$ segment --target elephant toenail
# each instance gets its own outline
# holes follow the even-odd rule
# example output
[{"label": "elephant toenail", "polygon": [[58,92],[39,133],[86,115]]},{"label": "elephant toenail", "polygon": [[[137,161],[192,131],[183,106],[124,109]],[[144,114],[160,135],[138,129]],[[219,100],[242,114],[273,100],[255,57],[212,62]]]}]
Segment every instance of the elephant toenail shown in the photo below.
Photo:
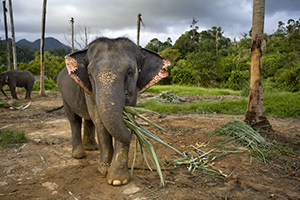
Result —
[{"label": "elephant toenail", "polygon": [[115,186],[121,185],[121,181],[117,180],[114,180],[113,183],[114,187]]}]

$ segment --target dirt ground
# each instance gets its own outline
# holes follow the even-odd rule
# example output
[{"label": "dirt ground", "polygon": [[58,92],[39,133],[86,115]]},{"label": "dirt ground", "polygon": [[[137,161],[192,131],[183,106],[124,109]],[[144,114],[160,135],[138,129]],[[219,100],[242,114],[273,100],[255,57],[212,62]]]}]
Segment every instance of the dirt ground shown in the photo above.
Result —
[{"label": "dirt ground", "polygon": [[[15,145],[9,148],[0,148],[0,199],[77,199],[81,200],[106,199],[142,200],[151,199],[202,199],[239,200],[269,199],[292,200],[300,199],[299,159],[294,154],[274,155],[274,159],[265,162],[260,158],[251,156],[246,148],[238,148],[239,153],[230,153],[216,158],[213,162],[213,169],[221,170],[226,177],[204,171],[199,169],[192,174],[188,171],[186,166],[165,165],[163,172],[166,183],[164,187],[160,187],[160,181],[156,172],[145,169],[140,165],[140,157],[138,157],[131,182],[124,186],[113,187],[106,183],[106,179],[99,176],[97,169],[99,151],[89,151],[87,158],[76,160],[71,157],[71,136],[69,124],[62,110],[46,114],[45,110],[60,106],[62,102],[58,92],[49,92],[46,97],[39,97],[36,92],[32,96],[30,107],[25,110],[13,110],[0,108],[0,128],[5,126],[9,129],[24,131],[30,140],[28,143]],[[181,151],[191,150],[191,144],[207,142],[208,146],[204,149],[207,151],[214,148],[218,150],[220,144],[224,136],[211,136],[206,133],[214,130],[223,124],[234,119],[244,119],[242,115],[198,114],[188,114],[152,115],[146,114],[149,118],[166,129],[168,133],[162,133],[150,127],[147,127],[162,139]],[[277,132],[272,138],[284,146],[292,148],[294,152],[300,150],[300,119],[287,119],[268,117],[269,121]],[[160,144],[154,143],[155,149],[163,162],[170,163],[178,156],[175,152]],[[135,146],[133,138],[131,147],[129,164],[131,163]],[[205,100],[222,99],[227,97],[214,97],[204,96]],[[20,103],[25,104],[29,101],[21,100]],[[285,159],[276,159],[276,156],[283,157]],[[19,94],[20,99],[25,98]],[[196,99],[202,98],[199,95]]]}]

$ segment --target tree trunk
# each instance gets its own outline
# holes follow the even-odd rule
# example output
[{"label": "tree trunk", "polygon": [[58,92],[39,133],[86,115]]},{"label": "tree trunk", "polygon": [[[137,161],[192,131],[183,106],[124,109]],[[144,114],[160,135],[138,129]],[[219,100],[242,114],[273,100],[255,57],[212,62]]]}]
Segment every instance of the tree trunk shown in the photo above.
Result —
[{"label": "tree trunk", "polygon": [[216,56],[218,56],[218,36],[219,32],[217,27],[216,32]]},{"label": "tree trunk", "polygon": [[7,22],[6,11],[7,13],[6,5],[6,1],[4,0],[3,3],[3,10],[4,18],[5,34],[6,43],[7,59],[7,69],[8,71],[11,70],[10,54],[10,50],[8,38],[8,33]]},{"label": "tree trunk", "polygon": [[140,36],[140,28],[141,14],[139,13],[137,17],[137,46],[139,46],[139,44],[140,40],[139,42]]},{"label": "tree trunk", "polygon": [[9,0],[9,10],[10,14],[11,26],[12,42],[12,47],[13,59],[13,63],[14,69],[17,69],[17,58],[16,51],[15,36],[14,24],[13,15],[12,2],[13,1]]},{"label": "tree trunk", "polygon": [[44,65],[45,49],[44,47],[45,31],[46,12],[47,0],[44,0],[43,3],[42,20],[41,36],[40,51],[41,66],[40,67],[40,88],[39,95],[44,96],[46,96],[45,92],[44,83],[45,66]]},{"label": "tree trunk", "polygon": [[72,52],[74,52],[74,19],[72,16],[70,21],[71,23],[71,36],[72,48]]},{"label": "tree trunk", "polygon": [[85,40],[85,49],[88,45],[88,33],[86,25],[84,28]]},{"label": "tree trunk", "polygon": [[262,78],[261,74],[262,70],[262,51],[261,46],[263,38],[264,22],[265,0],[253,0],[253,8],[252,31],[251,54],[251,73],[250,84],[249,99],[247,111],[245,118],[245,121],[249,124],[254,128],[272,129],[271,125],[267,119],[265,112],[263,97],[263,93]]}]

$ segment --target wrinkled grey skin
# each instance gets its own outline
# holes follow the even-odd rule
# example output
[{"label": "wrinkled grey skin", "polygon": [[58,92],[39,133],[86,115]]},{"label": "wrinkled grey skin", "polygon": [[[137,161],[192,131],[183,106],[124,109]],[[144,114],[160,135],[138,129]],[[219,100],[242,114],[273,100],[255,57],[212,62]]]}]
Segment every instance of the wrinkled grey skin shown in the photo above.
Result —
[{"label": "wrinkled grey skin", "polygon": [[4,91],[3,92],[3,87],[4,85],[8,85],[10,88],[11,94],[14,99],[18,99],[15,89],[17,87],[23,87],[27,90],[26,91],[25,99],[30,99],[31,97],[31,93],[34,83],[35,80],[33,75],[29,72],[24,70],[11,70],[0,74],[0,89],[4,96],[8,98],[8,97]]},{"label": "wrinkled grey skin", "polygon": [[[157,54],[138,47],[132,42],[125,38],[110,39],[104,38],[99,38],[93,42],[84,50],[66,56],[66,68],[62,70],[58,77],[58,86],[61,93],[65,110],[70,123],[72,135],[72,156],[79,159],[86,156],[85,150],[94,150],[98,147],[95,141],[94,132],[96,130],[100,151],[100,162],[98,170],[102,176],[107,177],[108,184],[115,185],[120,185],[127,184],[130,180],[130,175],[128,171],[128,156],[129,146],[131,139],[131,133],[123,122],[123,112],[124,106],[135,106],[137,99],[137,92],[143,89],[160,71],[164,65],[164,59]],[[84,126],[83,137],[83,142],[81,136],[81,131],[82,121]],[[116,139],[113,146],[112,136]],[[75,66],[76,70],[72,70]]]}]

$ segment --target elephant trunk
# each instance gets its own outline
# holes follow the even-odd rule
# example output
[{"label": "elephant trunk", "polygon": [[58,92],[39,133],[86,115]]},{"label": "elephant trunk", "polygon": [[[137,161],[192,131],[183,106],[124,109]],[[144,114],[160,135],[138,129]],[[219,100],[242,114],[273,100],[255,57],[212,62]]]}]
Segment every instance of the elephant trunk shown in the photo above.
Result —
[{"label": "elephant trunk", "polygon": [[[118,87],[114,86],[109,88],[105,87],[101,87],[97,93],[96,91],[96,101],[101,120],[103,124],[110,134],[117,140],[123,143],[124,144],[129,144],[131,140],[131,132],[126,126],[123,120],[123,112],[125,104],[125,98],[124,89],[122,89],[122,85]],[[104,85],[106,84],[102,84],[102,86]]]}]

